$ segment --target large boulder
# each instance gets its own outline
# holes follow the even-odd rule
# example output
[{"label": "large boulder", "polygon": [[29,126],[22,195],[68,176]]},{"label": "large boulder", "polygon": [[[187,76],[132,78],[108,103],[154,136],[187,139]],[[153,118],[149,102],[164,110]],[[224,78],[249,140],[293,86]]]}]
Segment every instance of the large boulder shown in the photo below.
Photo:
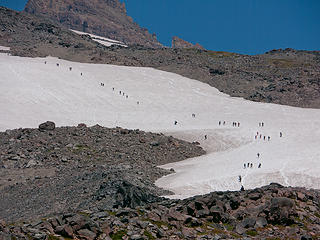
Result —
[{"label": "large boulder", "polygon": [[55,123],[50,121],[46,121],[48,122],[41,123],[39,126],[39,130],[42,131],[51,131],[55,129]]},{"label": "large boulder", "polygon": [[271,200],[270,207],[267,219],[268,223],[289,225],[293,223],[294,223],[294,216],[296,216],[297,215],[294,202],[293,200],[285,197],[276,197]]}]

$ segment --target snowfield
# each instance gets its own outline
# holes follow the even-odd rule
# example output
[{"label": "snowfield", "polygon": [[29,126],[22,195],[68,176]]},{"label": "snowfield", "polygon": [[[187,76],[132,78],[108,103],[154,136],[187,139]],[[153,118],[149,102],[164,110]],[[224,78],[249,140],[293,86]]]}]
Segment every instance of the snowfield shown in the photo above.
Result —
[{"label": "snowfield", "polygon": [[0,46],[0,51],[10,51],[10,47]]},{"label": "snowfield", "polygon": [[[174,74],[147,68],[126,67],[109,65],[89,64],[70,62],[50,57],[33,59],[16,57],[0,54],[0,131],[15,128],[37,127],[42,121],[53,120],[58,126],[75,125],[82,123],[89,125],[98,124],[107,127],[120,126],[126,128],[139,129],[156,132],[161,132],[190,141],[198,141],[207,152],[204,156],[162,166],[166,168],[174,168],[176,173],[159,179],[155,184],[175,192],[174,198],[183,198],[216,190],[239,190],[241,186],[238,177],[242,177],[242,185],[246,188],[254,188],[274,182],[286,185],[320,189],[320,109],[304,109],[272,104],[258,103],[231,97],[206,84]],[[233,127],[232,122],[240,122],[240,127]],[[264,123],[263,127],[259,126],[260,121]],[[261,168],[257,167],[261,162]]]},{"label": "snowfield", "polygon": [[75,30],[70,29],[70,30],[79,35],[89,35],[92,39],[92,40],[97,42],[103,45],[108,47],[113,45],[117,45],[125,47],[128,47],[124,43],[119,41],[107,38],[96,35],[83,32]]}]

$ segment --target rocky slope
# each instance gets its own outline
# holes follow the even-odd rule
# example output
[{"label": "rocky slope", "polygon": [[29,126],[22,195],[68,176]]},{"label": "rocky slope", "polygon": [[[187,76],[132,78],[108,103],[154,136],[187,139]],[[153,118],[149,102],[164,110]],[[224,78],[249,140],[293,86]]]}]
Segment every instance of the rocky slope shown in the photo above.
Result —
[{"label": "rocky slope", "polygon": [[163,164],[201,155],[205,153],[200,146],[160,134],[147,133],[137,130],[130,130],[119,128],[109,129],[98,126],[88,128],[82,124],[77,127],[69,127],[55,128],[53,123],[45,123],[38,129],[22,129],[10,130],[0,133],[0,217],[5,220],[14,221],[70,211],[89,209],[93,211],[102,210],[108,210],[119,207],[134,207],[158,200],[160,195],[166,192],[156,187],[153,183],[158,178],[171,172],[155,167]]},{"label": "rocky slope", "polygon": [[133,22],[132,18],[127,15],[125,5],[118,0],[92,0],[88,1],[84,0],[29,0],[25,7],[24,11],[36,15],[48,18],[57,23],[60,23],[70,29],[78,30],[121,41],[128,45],[140,44],[149,47],[161,47],[162,45],[158,42],[155,34],[150,34],[147,29],[139,27],[139,25]]},{"label": "rocky slope", "polygon": [[172,38],[172,48],[185,48],[198,49],[205,50],[200,44],[196,43],[195,45],[184,40],[176,36]]},{"label": "rocky slope", "polygon": [[119,208],[106,211],[102,210],[92,211],[85,209],[77,213],[72,212],[62,215],[58,215],[29,222],[7,224],[1,220],[0,225],[0,238],[5,239],[84,239],[88,240],[101,239],[128,239],[132,240],[173,239],[290,239],[312,240],[320,238],[319,191],[307,190],[299,188],[285,188],[277,184],[272,184],[265,187],[248,191],[236,192],[218,192],[183,200],[163,200],[140,207],[134,208]]},{"label": "rocky slope", "polygon": [[33,57],[50,55],[73,61],[84,62],[103,63],[130,66],[139,66],[150,67],[180,74],[187,77],[199,80],[217,88],[221,91],[236,97],[242,97],[249,100],[281,104],[300,107],[320,108],[320,51],[303,51],[291,49],[279,50],[274,50],[261,55],[252,56],[223,52],[208,51],[197,49],[172,49],[166,48],[154,49],[138,46],[126,48],[117,46],[107,47],[94,42],[87,36],[79,36],[46,19],[13,11],[0,7],[1,22],[0,45],[11,47],[11,54],[21,56],[28,56]]}]

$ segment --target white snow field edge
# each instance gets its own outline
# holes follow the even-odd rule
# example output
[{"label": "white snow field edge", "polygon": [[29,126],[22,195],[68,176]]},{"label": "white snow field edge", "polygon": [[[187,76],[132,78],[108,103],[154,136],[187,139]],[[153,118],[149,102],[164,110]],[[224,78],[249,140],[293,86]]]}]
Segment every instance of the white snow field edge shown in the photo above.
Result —
[{"label": "white snow field edge", "polygon": [[125,47],[128,47],[124,43],[119,41],[107,38],[96,35],[83,32],[75,30],[70,29],[70,30],[79,35],[89,35],[92,39],[92,40],[97,42],[103,45],[108,46],[108,47],[113,45],[117,45]]},{"label": "white snow field edge", "polygon": [[[66,61],[50,57],[46,58],[23,58],[0,54],[0,112],[0,130],[24,127],[36,127],[42,122],[49,120],[54,121],[58,126],[75,125],[82,122],[91,125],[98,124],[108,127],[122,126],[126,128],[139,129],[156,132],[161,132],[191,141],[199,141],[207,151],[206,155],[162,166],[166,168],[174,168],[176,172],[160,179],[156,182],[157,186],[172,190],[175,194],[172,198],[184,198],[217,190],[239,190],[241,186],[237,176],[242,175],[242,184],[246,189],[253,188],[275,182],[286,185],[320,189],[320,109],[304,109],[272,104],[252,102],[243,99],[229,97],[209,85],[174,74],[149,68],[128,67],[96,64],[85,64]],[[271,136],[271,141],[254,138],[257,131],[264,136]],[[243,168],[243,163],[253,163],[253,168]],[[240,127],[232,127],[232,121],[240,122]],[[226,126],[218,125],[218,121],[226,121]],[[264,121],[265,127],[259,127],[258,123]],[[258,163],[262,164],[262,168],[257,168]],[[278,137],[281,130],[283,137]],[[174,126],[174,120],[179,123]],[[257,153],[262,154],[257,159]],[[193,112],[197,117],[192,117]],[[208,139],[204,140],[206,134]]]},{"label": "white snow field edge", "polygon": [[10,51],[10,47],[0,46],[0,51]]}]

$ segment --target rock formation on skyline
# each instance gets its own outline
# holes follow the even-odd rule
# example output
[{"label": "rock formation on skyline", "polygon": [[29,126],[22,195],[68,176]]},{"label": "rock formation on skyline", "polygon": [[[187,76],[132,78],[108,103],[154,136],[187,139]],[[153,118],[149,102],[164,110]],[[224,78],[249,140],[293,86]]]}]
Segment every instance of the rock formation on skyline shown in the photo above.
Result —
[{"label": "rock formation on skyline", "polygon": [[162,47],[161,43],[158,42],[155,34],[150,34],[147,29],[141,28],[138,24],[134,23],[131,17],[127,16],[125,4],[120,2],[119,0],[93,0],[89,1],[81,0],[29,0],[25,7],[24,11],[28,13],[48,18],[63,25],[68,28],[94,34],[105,37],[121,41],[129,45],[141,45],[154,48]]}]

